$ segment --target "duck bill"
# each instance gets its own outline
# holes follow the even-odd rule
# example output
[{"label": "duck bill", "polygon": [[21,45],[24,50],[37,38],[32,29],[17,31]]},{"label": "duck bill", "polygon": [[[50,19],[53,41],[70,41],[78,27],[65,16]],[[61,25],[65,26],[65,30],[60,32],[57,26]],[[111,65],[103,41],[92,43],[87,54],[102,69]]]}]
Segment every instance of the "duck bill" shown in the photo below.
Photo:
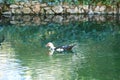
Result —
[{"label": "duck bill", "polygon": [[48,44],[44,45],[47,47],[50,45]]}]

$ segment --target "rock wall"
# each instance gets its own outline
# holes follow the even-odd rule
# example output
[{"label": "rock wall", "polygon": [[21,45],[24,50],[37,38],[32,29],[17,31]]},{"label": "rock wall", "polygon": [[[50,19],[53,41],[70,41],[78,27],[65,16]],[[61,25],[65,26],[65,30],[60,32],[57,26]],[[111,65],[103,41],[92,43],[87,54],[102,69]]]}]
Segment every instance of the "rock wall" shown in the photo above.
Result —
[{"label": "rock wall", "polygon": [[120,9],[118,9],[114,6],[98,5],[94,6],[82,5],[70,5],[66,4],[58,5],[50,6],[45,3],[40,3],[36,1],[32,1],[30,4],[30,2],[24,3],[26,2],[18,2],[14,4],[12,4],[9,6],[9,10],[2,12],[2,14],[120,14],[120,11],[117,12],[117,10],[120,10]]}]

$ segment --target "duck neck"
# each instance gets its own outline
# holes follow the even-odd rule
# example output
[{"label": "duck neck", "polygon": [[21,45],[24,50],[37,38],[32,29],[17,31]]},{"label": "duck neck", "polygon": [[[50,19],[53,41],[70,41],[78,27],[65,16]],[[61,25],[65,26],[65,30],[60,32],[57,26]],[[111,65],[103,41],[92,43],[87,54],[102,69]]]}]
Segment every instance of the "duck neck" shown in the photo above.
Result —
[{"label": "duck neck", "polygon": [[50,48],[50,50],[54,50],[53,51],[55,50],[55,46],[53,44]]}]

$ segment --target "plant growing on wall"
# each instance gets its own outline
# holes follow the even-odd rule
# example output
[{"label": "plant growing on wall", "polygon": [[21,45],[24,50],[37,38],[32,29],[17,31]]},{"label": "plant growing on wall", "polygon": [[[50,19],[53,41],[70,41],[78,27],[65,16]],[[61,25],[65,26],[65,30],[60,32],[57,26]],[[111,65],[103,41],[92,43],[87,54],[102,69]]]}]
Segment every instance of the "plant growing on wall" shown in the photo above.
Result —
[{"label": "plant growing on wall", "polygon": [[17,1],[15,0],[3,0],[3,2],[8,4],[15,3]]}]

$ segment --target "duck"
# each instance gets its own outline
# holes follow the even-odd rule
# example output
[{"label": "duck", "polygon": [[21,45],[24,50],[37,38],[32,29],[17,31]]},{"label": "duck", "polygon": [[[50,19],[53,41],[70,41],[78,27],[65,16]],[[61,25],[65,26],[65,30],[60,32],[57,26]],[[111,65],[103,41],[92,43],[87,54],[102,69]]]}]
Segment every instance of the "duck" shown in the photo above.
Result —
[{"label": "duck", "polygon": [[55,52],[54,51],[58,52],[71,51],[72,51],[72,49],[75,45],[76,44],[72,45],[68,45],[55,47],[53,43],[52,42],[48,42],[46,45],[46,47],[50,47],[49,48],[51,55]]}]

